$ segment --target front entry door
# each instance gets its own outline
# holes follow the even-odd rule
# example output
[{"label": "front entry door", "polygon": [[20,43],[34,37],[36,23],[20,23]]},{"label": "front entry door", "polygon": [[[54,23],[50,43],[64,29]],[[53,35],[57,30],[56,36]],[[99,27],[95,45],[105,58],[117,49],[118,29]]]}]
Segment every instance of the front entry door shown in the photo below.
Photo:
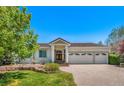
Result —
[{"label": "front entry door", "polygon": [[63,63],[63,55],[61,50],[56,50],[55,53],[55,62],[59,63]]},{"label": "front entry door", "polygon": [[56,60],[62,60],[62,54],[56,54]]}]

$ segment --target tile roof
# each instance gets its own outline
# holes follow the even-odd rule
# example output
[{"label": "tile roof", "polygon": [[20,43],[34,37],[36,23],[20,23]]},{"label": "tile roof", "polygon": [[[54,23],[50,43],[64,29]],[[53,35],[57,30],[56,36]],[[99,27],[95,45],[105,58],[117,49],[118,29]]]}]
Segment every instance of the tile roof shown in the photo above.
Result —
[{"label": "tile roof", "polygon": [[49,47],[49,44],[47,43],[37,43],[41,46],[39,47]]},{"label": "tile roof", "polygon": [[[101,45],[94,43],[70,43],[71,45],[69,46],[74,47],[105,47],[105,45]],[[49,47],[49,43],[37,43],[42,47]]]},{"label": "tile roof", "polygon": [[71,43],[71,47],[104,47],[106,45],[102,45],[94,43]]}]

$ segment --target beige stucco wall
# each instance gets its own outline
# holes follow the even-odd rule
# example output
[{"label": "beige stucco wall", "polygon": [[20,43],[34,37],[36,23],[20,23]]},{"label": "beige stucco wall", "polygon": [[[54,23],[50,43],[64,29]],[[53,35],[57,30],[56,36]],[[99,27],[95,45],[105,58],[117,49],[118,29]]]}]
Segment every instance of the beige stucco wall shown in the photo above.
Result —
[{"label": "beige stucco wall", "polygon": [[[93,52],[98,53],[108,53],[109,52],[109,48],[107,47],[69,47],[68,51],[69,49],[69,53],[77,53],[75,52],[82,53],[86,52],[95,53]],[[40,50],[36,51],[35,56],[35,62],[38,63],[51,61],[52,57],[51,59],[51,47],[42,47],[39,49],[45,49],[47,52],[47,58],[39,58],[39,51]],[[29,58],[25,60],[25,62],[30,63],[31,63],[32,58]],[[64,49],[64,46],[56,46],[58,47],[54,47],[57,49]]]},{"label": "beige stucco wall", "polygon": [[69,52],[108,52],[109,51],[108,47],[69,47]]},{"label": "beige stucco wall", "polygon": [[57,50],[61,50],[65,49],[65,46],[63,45],[59,46],[55,46],[55,48],[53,49]]}]

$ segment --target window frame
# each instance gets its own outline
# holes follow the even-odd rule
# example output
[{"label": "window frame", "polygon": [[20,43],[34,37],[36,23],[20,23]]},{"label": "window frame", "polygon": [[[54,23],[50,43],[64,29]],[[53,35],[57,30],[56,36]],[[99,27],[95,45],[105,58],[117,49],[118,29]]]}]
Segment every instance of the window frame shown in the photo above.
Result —
[{"label": "window frame", "polygon": [[85,53],[80,54],[83,56],[87,54]]},{"label": "window frame", "polygon": [[86,54],[90,56],[94,54],[91,53]]},{"label": "window frame", "polygon": [[79,53],[75,53],[76,57],[77,56],[81,55]]},{"label": "window frame", "polygon": [[69,55],[73,55],[73,53],[69,53]]},{"label": "window frame", "polygon": [[108,55],[106,53],[102,53],[103,57],[104,56]]},{"label": "window frame", "polygon": [[98,56],[101,54],[97,53],[94,55]]},{"label": "window frame", "polygon": [[[47,50],[44,49],[40,49],[39,52],[39,58],[47,58]],[[40,55],[40,53],[41,53],[41,54]],[[43,54],[44,53],[46,54]]]}]

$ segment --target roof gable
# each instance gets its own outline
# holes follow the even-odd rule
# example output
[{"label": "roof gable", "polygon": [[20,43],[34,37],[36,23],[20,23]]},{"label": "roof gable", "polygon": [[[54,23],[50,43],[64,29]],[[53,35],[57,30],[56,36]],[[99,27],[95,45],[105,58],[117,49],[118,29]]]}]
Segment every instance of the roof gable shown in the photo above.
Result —
[{"label": "roof gable", "polygon": [[50,44],[69,44],[71,43],[61,38],[58,38],[54,40],[49,43]]},{"label": "roof gable", "polygon": [[95,43],[71,43],[61,38],[58,38],[54,40],[49,43],[39,43],[40,47],[49,47],[49,44],[51,47],[52,44],[59,45],[67,45],[71,47],[108,47],[104,45],[100,45]]}]

